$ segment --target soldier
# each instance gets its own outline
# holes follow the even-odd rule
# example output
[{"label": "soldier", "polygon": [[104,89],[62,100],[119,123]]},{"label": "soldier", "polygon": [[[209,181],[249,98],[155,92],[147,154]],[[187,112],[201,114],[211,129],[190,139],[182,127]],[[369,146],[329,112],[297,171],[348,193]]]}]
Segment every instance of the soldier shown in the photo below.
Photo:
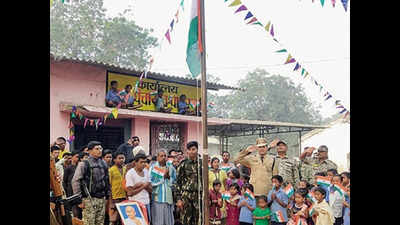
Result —
[{"label": "soldier", "polygon": [[[299,166],[300,175],[300,180],[304,180],[308,182],[309,184],[313,184],[314,182],[314,176],[312,166],[309,164],[307,164],[302,161],[300,161]],[[306,153],[306,157],[310,157],[312,153],[308,152]],[[310,147],[305,147],[304,150],[305,151]]]},{"label": "soldier", "polygon": [[202,204],[200,200],[202,195],[202,167],[202,160],[198,156],[198,144],[196,141],[192,141],[187,144],[187,152],[188,158],[184,159],[177,167],[177,178],[175,186],[176,190],[177,207],[180,212],[180,222],[185,225],[196,225],[201,224],[201,218],[199,219],[199,212],[201,212]]},{"label": "soldier", "polygon": [[316,149],[313,147],[309,148],[302,153],[299,157],[303,164],[304,163],[310,165],[312,168],[312,179],[310,183],[314,183],[314,175],[319,172],[322,172],[326,173],[328,169],[336,169],[337,171],[337,165],[332,161],[328,159],[328,147],[324,145],[321,145],[318,149],[317,156],[312,158],[310,157],[313,152]]},{"label": "soldier", "polygon": [[[277,154],[274,158],[273,168],[272,170],[273,174],[271,175],[280,175],[283,179],[283,187],[285,187],[289,182],[295,188],[299,181],[300,181],[299,176],[299,172],[298,167],[296,161],[292,158],[288,158],[287,155],[287,145],[284,141],[278,140],[277,144],[275,141],[270,144],[271,148],[275,147],[275,142],[276,144],[277,150]],[[277,169],[278,174],[275,173],[276,169],[274,168],[278,168]]]}]

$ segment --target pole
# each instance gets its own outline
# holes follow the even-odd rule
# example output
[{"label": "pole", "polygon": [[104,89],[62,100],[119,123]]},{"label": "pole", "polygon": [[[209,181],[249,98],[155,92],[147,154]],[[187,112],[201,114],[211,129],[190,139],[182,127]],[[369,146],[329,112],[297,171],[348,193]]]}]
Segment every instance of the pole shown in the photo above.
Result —
[{"label": "pole", "polygon": [[207,117],[207,94],[206,71],[206,56],[205,33],[205,25],[204,0],[200,0],[200,9],[201,41],[203,51],[201,53],[201,84],[202,98],[201,102],[202,118],[202,125],[203,147],[203,197],[204,195],[203,202],[203,208],[204,216],[203,214],[204,221],[203,225],[209,225],[209,208],[207,203],[209,198],[208,187],[208,150]]}]

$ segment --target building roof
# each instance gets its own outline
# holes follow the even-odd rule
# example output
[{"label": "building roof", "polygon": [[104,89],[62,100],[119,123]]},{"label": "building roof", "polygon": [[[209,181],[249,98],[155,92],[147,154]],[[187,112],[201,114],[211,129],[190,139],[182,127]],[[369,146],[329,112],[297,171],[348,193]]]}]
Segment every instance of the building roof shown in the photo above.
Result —
[{"label": "building roof", "polygon": [[[316,135],[321,133],[325,129],[316,129],[307,133],[301,137],[302,141],[304,141]],[[325,126],[326,128],[330,128],[337,124],[348,123],[349,123],[349,121],[348,119],[344,119],[341,117],[330,123]]]},{"label": "building roof", "polygon": [[[57,55],[51,52],[50,53],[50,58],[56,61],[69,61],[74,62],[81,63],[94,66],[102,67],[109,71],[114,72],[126,73],[131,74],[135,74],[139,75],[143,71],[139,71],[132,67],[113,64],[101,62],[89,59],[84,59],[72,57],[62,56]],[[147,77],[151,79],[183,84],[193,86],[197,86],[201,87],[201,81],[193,78],[180,77],[178,76],[169,75],[153,72],[148,72]],[[212,90],[220,90],[224,89],[231,90],[240,90],[244,91],[244,89],[236,87],[221,84],[213,82],[207,82],[207,89]]]}]

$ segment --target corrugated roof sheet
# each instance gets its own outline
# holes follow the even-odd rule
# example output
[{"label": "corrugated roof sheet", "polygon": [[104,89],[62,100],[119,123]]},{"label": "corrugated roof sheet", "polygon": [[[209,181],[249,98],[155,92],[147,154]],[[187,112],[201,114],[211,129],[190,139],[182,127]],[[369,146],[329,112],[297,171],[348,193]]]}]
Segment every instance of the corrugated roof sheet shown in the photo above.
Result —
[{"label": "corrugated roof sheet", "polygon": [[[92,65],[97,66],[105,67],[108,71],[127,73],[141,74],[141,72],[132,67],[113,64],[101,62],[89,59],[86,59],[71,57],[57,55],[51,52],[49,57],[56,61],[61,61],[65,60]],[[197,80],[193,78],[189,78],[170,75],[163,74],[154,72],[148,72],[147,77],[150,78],[160,80],[166,80],[169,82],[176,82],[194,86],[196,86]],[[213,82],[207,82],[207,89],[214,90],[227,89],[244,91],[244,89],[236,87],[220,84]],[[198,86],[201,87],[201,82],[198,82]]]}]

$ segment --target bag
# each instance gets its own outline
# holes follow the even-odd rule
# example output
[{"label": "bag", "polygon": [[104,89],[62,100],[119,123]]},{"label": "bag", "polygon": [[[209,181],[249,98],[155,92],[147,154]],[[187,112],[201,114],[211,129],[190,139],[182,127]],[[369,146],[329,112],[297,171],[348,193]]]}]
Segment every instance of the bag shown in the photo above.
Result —
[{"label": "bag", "polygon": [[81,204],[82,202],[82,194],[77,194],[73,195],[64,199],[64,205],[68,208],[72,208],[72,206]]}]

